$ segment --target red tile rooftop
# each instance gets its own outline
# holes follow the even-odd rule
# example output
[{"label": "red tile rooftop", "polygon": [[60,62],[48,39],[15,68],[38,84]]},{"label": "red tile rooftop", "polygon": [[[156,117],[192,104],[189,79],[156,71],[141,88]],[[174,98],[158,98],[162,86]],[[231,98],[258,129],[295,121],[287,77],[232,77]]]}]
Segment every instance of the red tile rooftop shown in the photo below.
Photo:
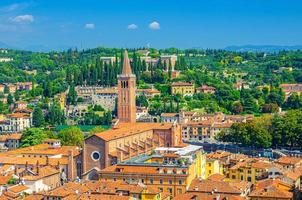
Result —
[{"label": "red tile rooftop", "polygon": [[173,124],[171,123],[119,123],[117,126],[112,129],[95,134],[98,137],[106,141],[109,141],[121,138],[127,136],[135,135],[136,134],[147,131],[156,129],[157,130],[166,130],[172,128]]}]

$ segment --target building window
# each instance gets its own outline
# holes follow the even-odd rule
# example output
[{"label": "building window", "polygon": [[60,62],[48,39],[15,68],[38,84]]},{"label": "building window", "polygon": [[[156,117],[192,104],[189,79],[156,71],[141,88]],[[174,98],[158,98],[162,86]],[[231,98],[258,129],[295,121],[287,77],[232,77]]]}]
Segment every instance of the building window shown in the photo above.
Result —
[{"label": "building window", "polygon": [[163,184],[163,180],[161,179],[159,180],[160,184]]},{"label": "building window", "polygon": [[182,180],[180,180],[178,181],[179,185],[182,185],[183,181],[182,183]]},{"label": "building window", "polygon": [[182,189],[177,189],[177,193],[180,194],[182,194]]},{"label": "building window", "polygon": [[172,194],[173,190],[172,188],[168,188],[168,192]]},{"label": "building window", "polygon": [[101,156],[99,152],[95,151],[91,153],[91,157],[94,161],[98,161],[99,160]]},{"label": "building window", "polygon": [[251,177],[247,177],[247,181],[250,182],[251,182]]},{"label": "building window", "polygon": [[153,179],[150,179],[150,183],[153,184]]},{"label": "building window", "polygon": [[169,180],[169,184],[172,184],[173,183],[172,180]]}]

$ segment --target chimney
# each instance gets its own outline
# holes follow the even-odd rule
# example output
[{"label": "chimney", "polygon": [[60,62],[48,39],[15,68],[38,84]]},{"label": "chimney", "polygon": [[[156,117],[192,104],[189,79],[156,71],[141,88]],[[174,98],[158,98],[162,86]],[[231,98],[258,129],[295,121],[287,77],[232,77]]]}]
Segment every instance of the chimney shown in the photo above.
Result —
[{"label": "chimney", "polygon": [[56,168],[59,170],[60,168],[60,161],[58,161],[57,164]]},{"label": "chimney", "polygon": [[46,156],[46,166],[50,165],[49,164],[49,158],[50,157]]},{"label": "chimney", "polygon": [[37,161],[36,166],[36,172],[38,176],[39,174],[39,161]]},{"label": "chimney", "polygon": [[17,177],[17,167],[18,166],[14,165],[14,173]]}]

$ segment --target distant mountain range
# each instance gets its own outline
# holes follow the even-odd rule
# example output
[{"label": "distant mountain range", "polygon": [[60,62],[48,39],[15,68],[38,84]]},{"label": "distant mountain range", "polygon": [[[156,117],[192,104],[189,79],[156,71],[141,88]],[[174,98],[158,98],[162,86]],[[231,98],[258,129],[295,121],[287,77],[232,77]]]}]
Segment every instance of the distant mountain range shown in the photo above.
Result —
[{"label": "distant mountain range", "polygon": [[[243,45],[239,46],[228,46],[223,49],[228,51],[245,52],[249,52],[247,51],[256,52],[278,52],[284,50],[302,50],[302,45],[287,46],[277,45]],[[24,47],[19,47],[11,46],[5,43],[0,41],[0,48],[14,49],[23,50],[27,50],[37,52],[61,51],[71,48],[75,48],[75,47],[67,45],[54,46],[38,45],[32,45]],[[205,48],[195,47],[195,49],[203,49]]]},{"label": "distant mountain range", "polygon": [[284,50],[302,50],[302,45],[287,46],[277,45],[244,45],[240,46],[229,46],[223,49],[230,51],[235,51],[240,52],[238,51],[244,52],[248,51],[257,52],[276,52]]},{"label": "distant mountain range", "polygon": [[61,51],[66,50],[70,48],[74,48],[74,47],[66,45],[54,46],[36,45],[32,45],[24,47],[19,47],[11,46],[5,43],[0,41],[0,48],[11,49],[21,50],[25,50],[37,52],[44,52],[57,51]]}]

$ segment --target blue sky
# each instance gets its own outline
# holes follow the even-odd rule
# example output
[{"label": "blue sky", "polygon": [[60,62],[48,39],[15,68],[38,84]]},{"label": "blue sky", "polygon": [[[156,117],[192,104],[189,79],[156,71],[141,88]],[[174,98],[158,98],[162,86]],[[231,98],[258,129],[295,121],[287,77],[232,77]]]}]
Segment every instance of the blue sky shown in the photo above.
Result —
[{"label": "blue sky", "polygon": [[53,48],[69,46],[76,46],[85,48],[98,46],[119,47],[140,47],[148,45],[158,48],[170,47],[189,48],[193,47],[210,48],[223,48],[230,45],[242,45],[249,44],[262,45],[266,44],[273,45],[295,45],[302,44],[302,0],[296,0],[165,0],[66,0],[0,0],[0,41],[12,46],[25,48],[30,46],[41,45]]}]

